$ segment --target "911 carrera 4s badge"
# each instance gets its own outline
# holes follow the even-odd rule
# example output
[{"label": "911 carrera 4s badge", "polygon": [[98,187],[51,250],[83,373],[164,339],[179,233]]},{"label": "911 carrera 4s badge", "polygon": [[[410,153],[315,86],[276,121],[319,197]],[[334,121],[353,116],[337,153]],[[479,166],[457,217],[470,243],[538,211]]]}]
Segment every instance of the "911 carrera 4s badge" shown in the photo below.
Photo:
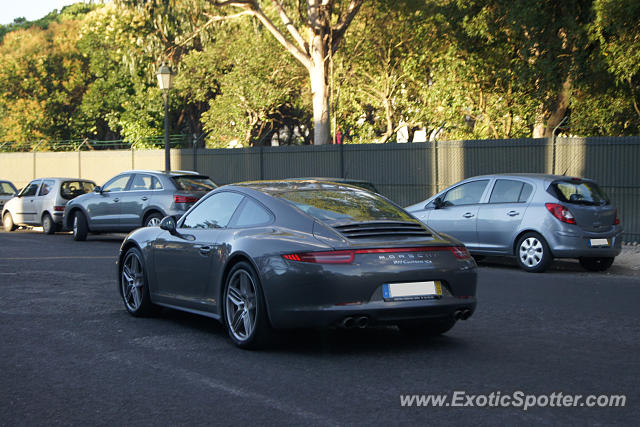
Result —
[{"label": "911 carrera 4s badge", "polygon": [[382,261],[388,261],[396,265],[424,264],[431,264],[433,260],[429,259],[434,254],[430,253],[409,253],[405,254],[399,254],[383,255],[379,255],[378,259]]}]

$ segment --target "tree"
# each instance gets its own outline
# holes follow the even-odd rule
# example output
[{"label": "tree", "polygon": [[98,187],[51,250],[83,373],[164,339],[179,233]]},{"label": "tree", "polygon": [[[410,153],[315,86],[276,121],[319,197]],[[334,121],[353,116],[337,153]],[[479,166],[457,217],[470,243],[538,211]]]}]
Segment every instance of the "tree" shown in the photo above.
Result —
[{"label": "tree", "polygon": [[248,14],[256,17],[285,49],[305,67],[309,75],[313,103],[314,145],[329,144],[331,139],[329,92],[329,66],[332,55],[336,53],[347,30],[362,5],[363,0],[326,0],[307,0],[304,11],[300,1],[286,5],[283,1],[275,0],[270,1],[280,19],[281,26],[285,28],[288,35],[267,15],[267,10],[259,0],[212,0],[216,6],[230,6],[241,9]]}]

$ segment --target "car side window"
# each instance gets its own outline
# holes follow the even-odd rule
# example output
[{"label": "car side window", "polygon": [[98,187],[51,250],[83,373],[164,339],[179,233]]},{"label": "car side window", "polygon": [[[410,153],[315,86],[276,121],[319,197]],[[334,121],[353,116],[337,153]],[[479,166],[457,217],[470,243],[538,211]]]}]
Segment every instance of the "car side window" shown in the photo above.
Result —
[{"label": "car side window", "polygon": [[527,202],[529,198],[533,191],[533,187],[531,184],[525,183],[524,184],[520,194],[518,201],[521,202]]},{"label": "car side window", "polygon": [[476,181],[468,182],[453,188],[447,192],[443,200],[444,204],[447,206],[454,206],[474,204],[479,203],[489,180],[478,180]]},{"label": "car side window", "polygon": [[125,175],[120,175],[115,177],[109,181],[105,184],[102,190],[104,192],[112,192],[123,191],[126,187],[131,177],[130,173]]},{"label": "car side window", "polygon": [[38,193],[38,196],[43,196],[48,194],[52,191],[55,184],[55,181],[51,180],[44,180],[42,184]]},{"label": "car side window", "polygon": [[273,217],[268,211],[259,204],[247,196],[243,205],[232,225],[234,227],[250,227],[268,224],[272,221]]},{"label": "car side window", "polygon": [[24,197],[35,196],[39,185],[40,184],[40,180],[36,181],[33,181],[26,186],[20,194],[20,196]]},{"label": "car side window", "polygon": [[209,197],[204,200],[190,212],[182,223],[181,228],[206,229],[217,229],[226,227],[238,207],[244,196],[238,193],[232,192],[220,192]]},{"label": "car side window", "polygon": [[159,181],[157,177],[151,175],[141,174],[136,174],[131,185],[130,190],[131,191],[155,190],[162,189],[162,186]]},{"label": "car side window", "polygon": [[519,181],[503,179],[498,179],[495,183],[490,196],[489,203],[517,203],[523,186],[523,182]]}]

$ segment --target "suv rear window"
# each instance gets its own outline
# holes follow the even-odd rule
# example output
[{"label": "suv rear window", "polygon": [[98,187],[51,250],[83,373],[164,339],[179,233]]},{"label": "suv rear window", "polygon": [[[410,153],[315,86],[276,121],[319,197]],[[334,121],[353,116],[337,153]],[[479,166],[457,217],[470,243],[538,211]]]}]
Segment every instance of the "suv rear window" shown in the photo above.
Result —
[{"label": "suv rear window", "polygon": [[179,190],[188,191],[204,191],[208,192],[218,187],[212,180],[205,176],[194,176],[186,175],[184,176],[176,176],[172,177],[173,180],[176,186]]},{"label": "suv rear window", "polygon": [[411,221],[412,217],[399,208],[373,193],[343,187],[336,189],[324,189],[302,190],[273,193],[276,197],[282,198],[313,217],[320,220],[348,220],[359,222],[381,220],[404,221]]},{"label": "suv rear window", "polygon": [[552,183],[550,188],[554,191],[556,197],[562,201],[567,203],[587,205],[604,205],[610,202],[603,190],[594,182],[578,180],[570,180],[565,181],[556,181]]},{"label": "suv rear window", "polygon": [[60,192],[61,197],[67,200],[70,200],[76,197],[90,192],[94,189],[95,185],[93,182],[85,181],[65,181],[61,183]]}]

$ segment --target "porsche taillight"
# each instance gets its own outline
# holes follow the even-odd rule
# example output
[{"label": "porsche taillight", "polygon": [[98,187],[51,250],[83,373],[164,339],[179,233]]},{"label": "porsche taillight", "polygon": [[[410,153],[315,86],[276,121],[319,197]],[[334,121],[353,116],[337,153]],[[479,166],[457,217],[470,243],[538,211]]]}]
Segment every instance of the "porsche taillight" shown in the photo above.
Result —
[{"label": "porsche taillight", "polygon": [[461,259],[467,259],[471,257],[465,246],[428,246],[426,247],[390,248],[381,248],[331,251],[297,253],[285,254],[281,256],[285,259],[291,261],[314,263],[333,264],[347,264],[353,262],[356,254],[398,254],[412,252],[451,251],[456,258]]}]

